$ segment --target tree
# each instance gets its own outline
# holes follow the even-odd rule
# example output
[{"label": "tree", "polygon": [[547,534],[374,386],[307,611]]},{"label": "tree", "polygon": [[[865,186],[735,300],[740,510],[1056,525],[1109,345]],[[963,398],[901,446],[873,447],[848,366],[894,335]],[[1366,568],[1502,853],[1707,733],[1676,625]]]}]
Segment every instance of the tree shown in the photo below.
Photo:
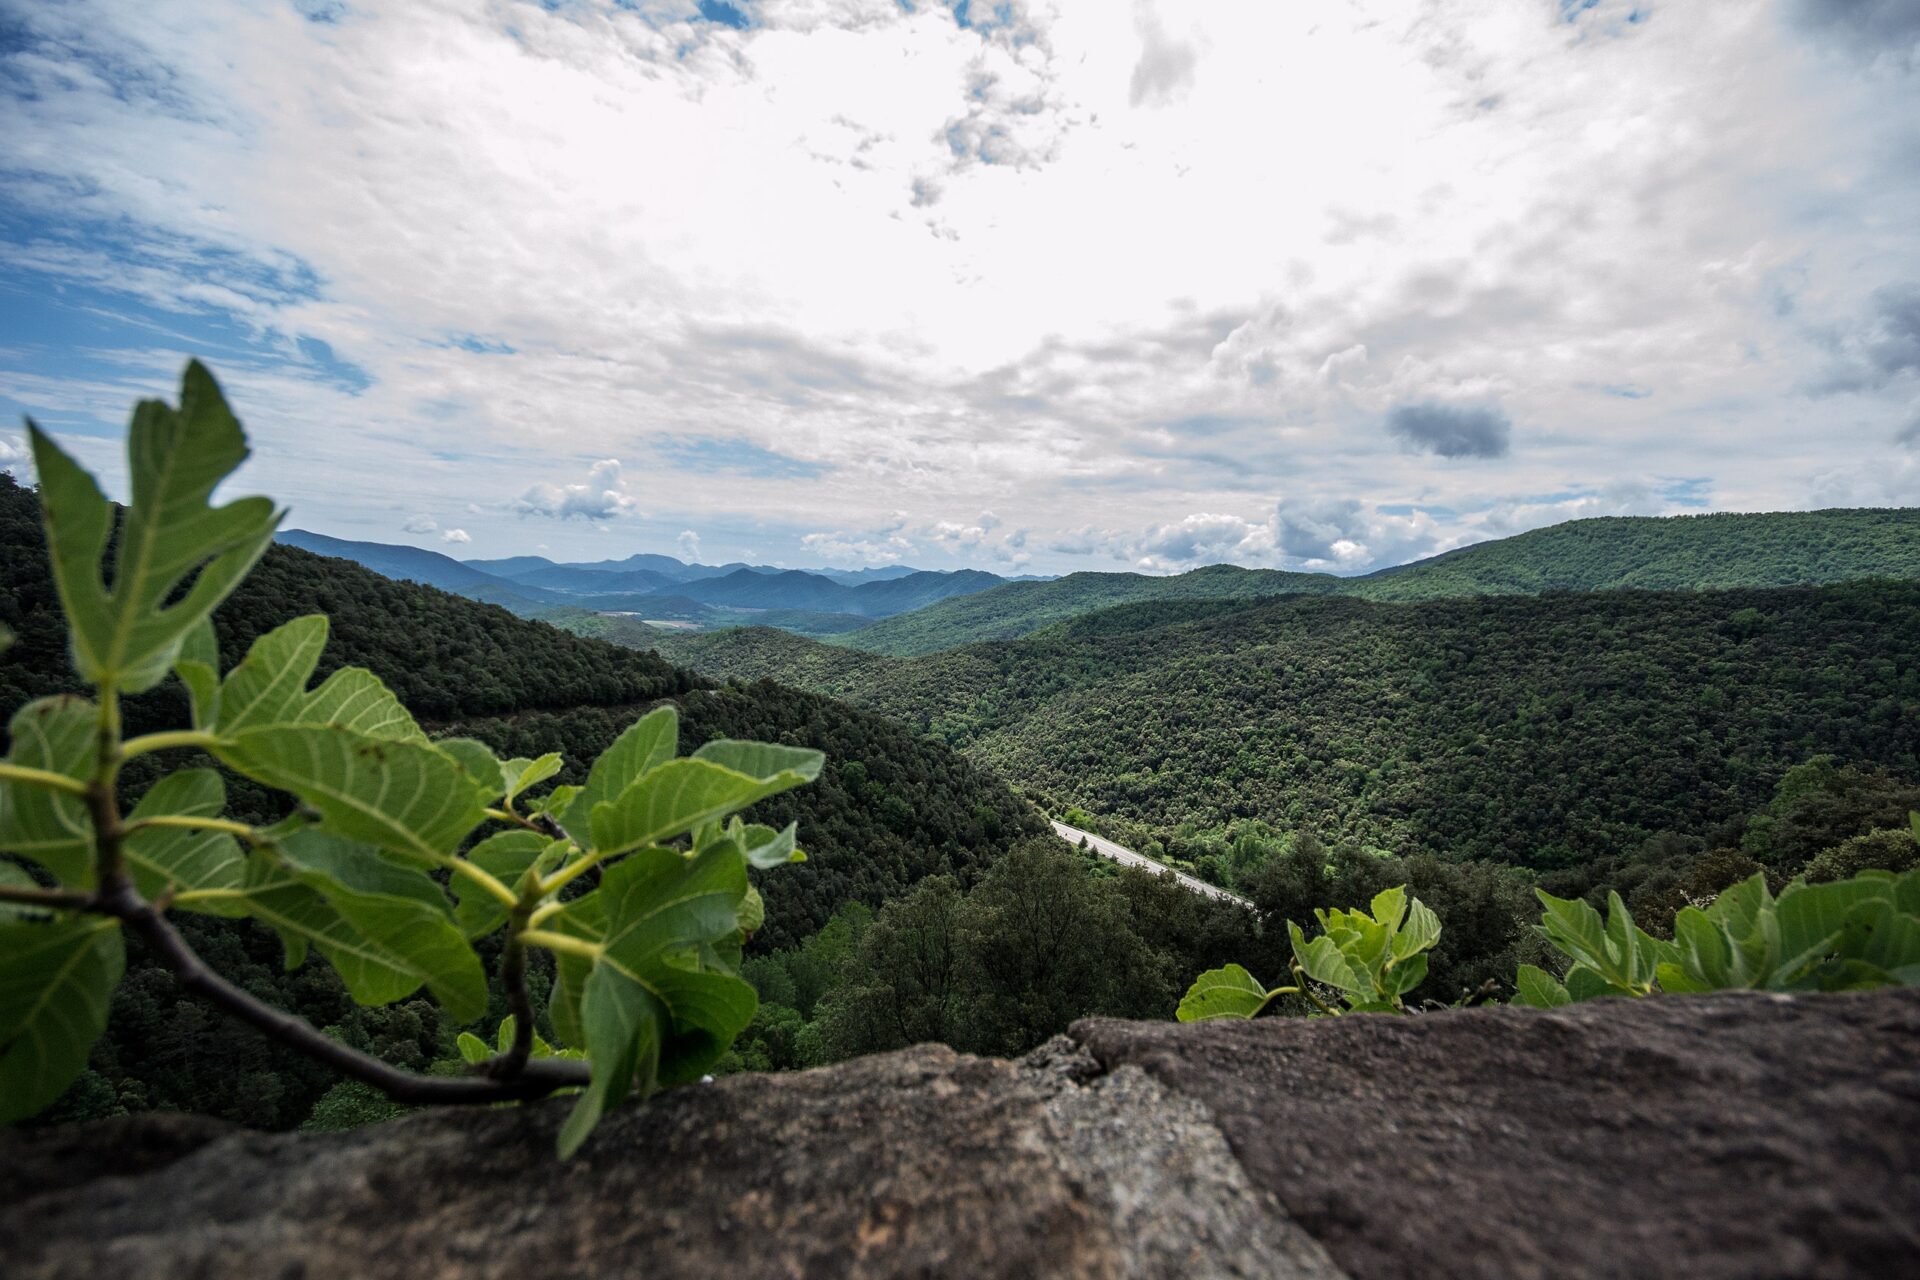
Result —
[{"label": "tree", "polygon": [[[259,637],[237,665],[225,667],[210,616],[265,550],[282,515],[263,497],[211,507],[209,495],[248,455],[245,437],[210,374],[190,362],[177,409],[149,400],[135,410],[128,448],[133,501],[119,520],[94,479],[29,422],[52,565],[77,674],[95,695],[38,698],[15,713],[0,776],[0,854],[0,955],[0,1121],[40,1111],[82,1073],[122,973],[128,933],[160,957],[189,992],[349,1078],[400,1102],[495,1103],[581,1089],[559,1144],[575,1150],[610,1104],[707,1071],[754,1017],[755,991],[739,974],[742,944],[763,916],[747,871],[800,860],[795,830],[743,824],[736,812],[818,776],[821,752],[720,738],[679,757],[677,711],[663,705],[634,722],[595,762],[583,785],[544,788],[564,766],[559,754],[502,760],[472,738],[432,739],[372,672],[346,667],[310,685],[329,631],[324,614],[298,618]],[[498,973],[512,1017],[468,1076],[430,1076],[396,1066],[263,1002],[207,964],[170,917],[180,912],[261,919],[281,937],[290,963],[319,951],[362,1005],[391,1005],[425,989],[460,1022],[483,1015],[489,995],[476,941],[500,934]],[[290,797],[294,809],[278,822],[229,817],[222,772],[197,766],[162,774],[128,807],[135,763],[190,753]],[[121,701],[175,679],[188,693],[192,727],[127,736]],[[581,1054],[542,1053],[528,974],[532,952],[551,954],[559,969],[551,1024]]]}]

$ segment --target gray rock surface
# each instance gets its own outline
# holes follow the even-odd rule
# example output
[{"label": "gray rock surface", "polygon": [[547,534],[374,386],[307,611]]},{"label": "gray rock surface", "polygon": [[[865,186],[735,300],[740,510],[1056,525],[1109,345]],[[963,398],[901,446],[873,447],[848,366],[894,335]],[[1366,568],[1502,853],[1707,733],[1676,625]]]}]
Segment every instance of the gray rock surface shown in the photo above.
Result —
[{"label": "gray rock surface", "polygon": [[1075,1025],[1074,1035],[1109,1072],[1137,1065],[1173,1090],[1205,1101],[1245,1169],[1355,1277],[1920,1277],[1920,989],[1857,995],[1776,996],[1755,993],[1590,1002],[1557,1010],[1488,1009],[1424,1015],[1174,1026],[1094,1020]]},{"label": "gray rock surface", "polygon": [[1091,1020],[1019,1063],[974,1059],[929,1046],[796,1075],[738,1077],[676,1091],[611,1117],[573,1162],[550,1155],[565,1101],[511,1109],[429,1112],[340,1135],[266,1135],[188,1117],[144,1116],[73,1128],[0,1134],[0,1269],[8,1277],[744,1277],[1894,1276],[1920,1271],[1920,991],[1825,997],[1720,996],[1598,1003],[1552,1012],[1494,1009],[1429,1015],[1184,1026]]}]

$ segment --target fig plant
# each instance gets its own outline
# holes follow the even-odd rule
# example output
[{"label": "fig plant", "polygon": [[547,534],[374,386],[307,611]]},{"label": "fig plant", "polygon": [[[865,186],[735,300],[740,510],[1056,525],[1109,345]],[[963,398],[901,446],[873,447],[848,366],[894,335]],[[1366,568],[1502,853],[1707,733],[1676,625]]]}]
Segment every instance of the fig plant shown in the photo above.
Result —
[{"label": "fig plant", "polygon": [[[1179,1004],[1175,1017],[1184,1022],[1221,1018],[1253,1018],[1268,1010],[1283,995],[1302,995],[1324,1015],[1345,1012],[1407,1012],[1403,997],[1427,977],[1428,951],[1439,941],[1441,925],[1434,913],[1400,886],[1377,893],[1368,910],[1315,909],[1322,932],[1309,941],[1299,924],[1289,922],[1295,984],[1268,989],[1241,966],[1232,964],[1199,975]],[[1315,983],[1332,991],[1341,1006],[1327,1003],[1315,988]]]},{"label": "fig plant", "polygon": [[[197,362],[187,365],[178,408],[147,400],[134,411],[127,450],[132,497],[120,520],[93,478],[30,421],[48,546],[76,669],[95,696],[40,698],[13,713],[0,785],[0,1123],[43,1110],[78,1076],[105,1025],[130,933],[171,969],[185,990],[402,1103],[494,1103],[579,1091],[558,1141],[562,1155],[577,1149],[605,1110],[629,1095],[700,1077],[753,1018],[756,993],[739,975],[742,945],[763,911],[747,873],[801,859],[795,832],[742,822],[739,811],[818,775],[819,751],[723,739],[681,756],[676,711],[665,705],[640,718],[593,763],[584,784],[538,790],[563,768],[560,755],[503,760],[472,739],[433,740],[371,671],[348,667],[312,684],[329,628],[324,615],[300,617],[258,638],[238,665],[222,672],[211,614],[265,551],[284,513],[262,496],[211,506],[211,493],[249,454],[244,435],[211,375]],[[475,940],[503,933],[498,977],[511,1013],[493,1043],[463,1036],[467,1076],[417,1075],[365,1054],[260,1001],[206,965],[169,921],[176,911],[253,918],[280,936],[290,968],[317,951],[362,1004],[387,1004],[426,988],[459,1023],[482,1017],[489,992]],[[212,761],[291,797],[289,817],[261,828],[226,817],[223,773],[200,764],[165,774],[123,811],[121,770],[131,760],[161,752]],[[129,738],[122,734],[121,699],[173,678],[185,687],[188,727]],[[539,1038],[527,978],[531,955],[553,955],[558,974],[548,1014],[565,1051]]]}]

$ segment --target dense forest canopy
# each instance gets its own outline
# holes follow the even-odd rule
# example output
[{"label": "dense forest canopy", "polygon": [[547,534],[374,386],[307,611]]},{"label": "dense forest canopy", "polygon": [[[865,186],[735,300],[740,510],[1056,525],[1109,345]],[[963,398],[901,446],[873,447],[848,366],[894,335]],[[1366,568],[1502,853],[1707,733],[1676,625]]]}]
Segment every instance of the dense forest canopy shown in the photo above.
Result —
[{"label": "dense forest canopy", "polygon": [[876,709],[955,745],[1057,803],[1152,826],[1210,828],[1249,818],[1396,853],[1425,852],[1551,869],[1607,855],[1663,832],[1701,833],[1762,803],[1787,769],[1819,754],[1914,775],[1920,743],[1920,583],[1902,581],[1707,593],[1608,592],[1383,604],[1333,597],[1284,597],[1256,603],[1180,602],[1128,605],[1058,625],[1023,639],[908,659],[864,655],[762,630],[677,640],[672,652],[715,675],[767,675]]},{"label": "dense forest canopy", "polygon": [[1467,596],[1622,589],[1709,590],[1829,583],[1868,578],[1920,578],[1920,508],[1587,519],[1464,548],[1429,559],[1355,578],[1217,566],[1168,577],[1120,573],[1078,573],[1050,582],[1014,583],[879,622],[848,636],[844,643],[862,650],[899,656],[926,654],[978,641],[1017,638],[1061,620],[1126,603],[1228,598],[1249,599],[1284,594],[1336,594],[1383,601],[1415,601]]}]

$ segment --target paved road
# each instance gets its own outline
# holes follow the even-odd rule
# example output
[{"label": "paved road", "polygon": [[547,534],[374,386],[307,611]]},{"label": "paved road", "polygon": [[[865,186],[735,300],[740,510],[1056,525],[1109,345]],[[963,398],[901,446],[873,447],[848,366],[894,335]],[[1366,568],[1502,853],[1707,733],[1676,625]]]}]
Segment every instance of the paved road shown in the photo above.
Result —
[{"label": "paved road", "polygon": [[1075,828],[1058,821],[1050,821],[1055,832],[1071,844],[1078,845],[1085,839],[1091,851],[1121,864],[1138,867],[1160,875],[1172,875],[1182,887],[1214,899],[1232,902],[1251,909],[1252,903],[1225,890],[1189,875],[1098,835]]}]

